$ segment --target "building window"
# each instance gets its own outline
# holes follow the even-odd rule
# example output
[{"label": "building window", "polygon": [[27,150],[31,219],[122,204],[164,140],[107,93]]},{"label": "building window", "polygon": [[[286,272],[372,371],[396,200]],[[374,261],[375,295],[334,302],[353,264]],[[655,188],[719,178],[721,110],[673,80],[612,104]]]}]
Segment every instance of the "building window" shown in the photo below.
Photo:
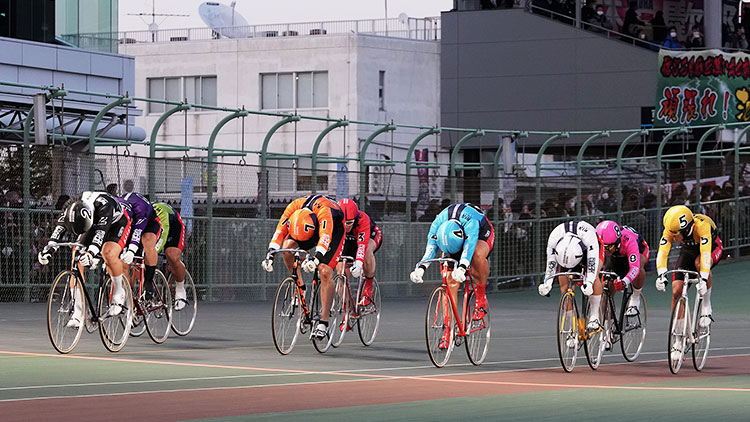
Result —
[{"label": "building window", "polygon": [[261,109],[289,109],[312,108],[323,108],[328,106],[328,72],[292,72],[290,73],[277,73],[261,74]]},{"label": "building window", "polygon": [[[187,77],[148,78],[148,98],[179,102],[186,98],[187,103],[209,105],[213,106],[217,105],[217,76],[191,76]],[[164,104],[154,103],[148,103],[148,113],[161,113],[165,112],[167,108]]]},{"label": "building window", "polygon": [[378,91],[379,101],[379,110],[383,111],[385,110],[384,103],[384,89],[385,75],[385,71],[380,70],[382,71],[379,71],[379,87]]}]

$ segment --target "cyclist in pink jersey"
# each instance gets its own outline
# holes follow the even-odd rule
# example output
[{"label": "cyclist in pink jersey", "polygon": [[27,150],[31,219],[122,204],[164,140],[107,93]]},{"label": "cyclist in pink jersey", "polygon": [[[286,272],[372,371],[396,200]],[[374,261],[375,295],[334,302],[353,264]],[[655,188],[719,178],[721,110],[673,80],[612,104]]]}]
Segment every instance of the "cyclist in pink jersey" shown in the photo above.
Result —
[{"label": "cyclist in pink jersey", "polygon": [[630,316],[637,314],[642,290],[645,280],[645,266],[649,256],[649,247],[641,235],[634,229],[628,226],[620,226],[613,221],[605,220],[597,225],[596,230],[604,249],[605,257],[604,270],[618,273],[618,280],[615,281],[614,286],[617,291],[625,290],[632,282],[633,288],[633,293],[630,300],[630,305],[626,314]]}]

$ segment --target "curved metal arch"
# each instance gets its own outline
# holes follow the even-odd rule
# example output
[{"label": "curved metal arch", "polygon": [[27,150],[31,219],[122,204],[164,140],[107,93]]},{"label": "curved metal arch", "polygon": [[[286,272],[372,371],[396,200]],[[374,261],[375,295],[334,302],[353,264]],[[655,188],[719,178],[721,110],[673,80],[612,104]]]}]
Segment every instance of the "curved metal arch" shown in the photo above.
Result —
[{"label": "curved metal arch", "polygon": [[317,189],[317,175],[318,155],[318,151],[319,147],[326,135],[335,129],[341,127],[347,127],[350,121],[342,119],[330,125],[323,130],[318,136],[312,148],[311,163],[312,187],[312,193],[316,193]]},{"label": "curved metal arch", "polygon": [[359,209],[365,210],[366,206],[365,195],[366,197],[365,178],[368,165],[365,159],[366,153],[370,145],[376,137],[383,133],[396,130],[396,126],[391,124],[387,124],[374,132],[369,136],[363,144],[359,153],[359,168],[360,172],[359,176],[360,186]]},{"label": "curved metal arch", "polygon": [[152,130],[150,138],[149,150],[148,171],[148,189],[149,197],[155,199],[155,170],[156,148],[157,139],[159,130],[160,130],[167,118],[176,113],[182,111],[191,110],[191,105],[186,103],[185,104],[181,104],[163,113],[156,121]]}]

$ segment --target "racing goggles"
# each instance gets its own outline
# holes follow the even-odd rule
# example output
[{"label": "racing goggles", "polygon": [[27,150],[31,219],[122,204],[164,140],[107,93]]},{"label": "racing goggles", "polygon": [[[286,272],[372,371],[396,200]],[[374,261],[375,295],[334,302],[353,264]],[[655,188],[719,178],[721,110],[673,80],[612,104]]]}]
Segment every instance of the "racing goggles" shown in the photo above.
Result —
[{"label": "racing goggles", "polygon": [[614,252],[616,249],[618,245],[615,243],[611,244],[605,244],[603,248],[609,252]]}]

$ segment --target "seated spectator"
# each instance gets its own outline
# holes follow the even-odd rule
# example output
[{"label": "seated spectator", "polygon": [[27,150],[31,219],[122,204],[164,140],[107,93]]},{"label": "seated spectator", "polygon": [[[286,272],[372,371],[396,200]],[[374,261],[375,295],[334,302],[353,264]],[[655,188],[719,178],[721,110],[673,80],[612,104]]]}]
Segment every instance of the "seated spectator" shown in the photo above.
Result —
[{"label": "seated spectator", "polygon": [[604,5],[597,5],[595,15],[588,21],[592,26],[590,27],[591,31],[599,33],[608,33],[607,29],[608,30],[612,30],[613,26],[605,14]]},{"label": "seated spectator", "polygon": [[666,38],[666,39],[662,45],[664,48],[671,49],[680,49],[684,47],[677,37],[677,30],[675,26],[671,26],[669,29],[669,33]]},{"label": "seated spectator", "polygon": [[646,34],[643,29],[639,28],[637,31],[636,36],[637,40],[635,41],[635,45],[643,48],[647,48],[657,52],[660,49],[659,46],[653,43],[646,39]]},{"label": "seated spectator", "polygon": [[687,39],[686,43],[686,47],[692,50],[705,48],[705,41],[703,35],[700,30],[700,26],[694,26],[693,29],[692,36]]},{"label": "seated spectator", "polygon": [[629,3],[629,7],[626,13],[622,28],[622,33],[628,36],[634,36],[636,31],[637,27],[646,25],[645,23],[638,19],[637,6],[637,1],[630,0]]},{"label": "seated spectator", "polygon": [[666,24],[664,20],[663,11],[657,11],[654,17],[651,22],[653,31],[653,42],[660,45],[666,40],[667,33],[667,29]]}]

